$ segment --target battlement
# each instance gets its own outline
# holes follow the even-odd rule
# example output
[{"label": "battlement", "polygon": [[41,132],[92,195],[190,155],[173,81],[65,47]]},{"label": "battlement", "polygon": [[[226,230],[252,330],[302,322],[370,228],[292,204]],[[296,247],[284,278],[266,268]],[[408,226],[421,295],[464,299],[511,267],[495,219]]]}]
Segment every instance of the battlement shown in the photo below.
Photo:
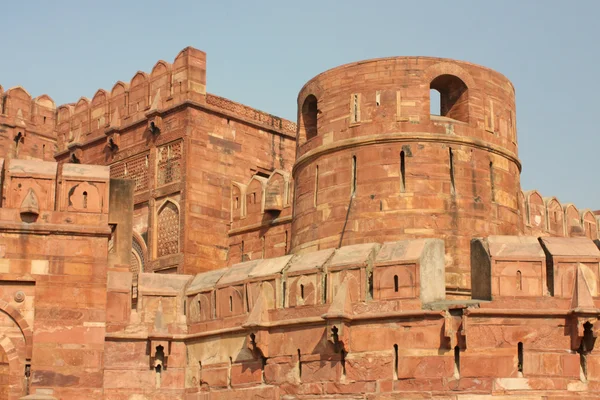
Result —
[{"label": "battlement", "polygon": [[[491,236],[471,241],[471,269],[473,300],[453,301],[444,299],[444,241],[435,238],[381,243],[368,243],[236,264],[229,268],[202,273],[195,276],[140,274],[138,307],[128,317],[126,293],[132,279],[129,273],[109,273],[109,308],[124,310],[121,320],[112,319],[107,329],[111,353],[125,352],[140,361],[160,362],[168,369],[186,368],[186,381],[195,393],[217,392],[223,397],[236,394],[250,398],[257,393],[276,398],[279,391],[296,392],[312,386],[333,394],[341,387],[350,392],[375,392],[374,383],[389,386],[388,392],[408,393],[418,388],[446,392],[471,381],[483,393],[508,389],[531,390],[540,379],[551,379],[562,387],[586,389],[600,380],[598,357],[581,350],[582,343],[596,333],[600,302],[599,249],[589,238],[566,238],[519,236]],[[134,339],[151,352],[132,352],[125,343]],[[580,361],[593,367],[579,370]],[[185,363],[178,361],[182,353],[187,355]]]},{"label": "battlement", "polygon": [[34,98],[23,88],[19,86],[11,88],[5,91],[0,85],[0,124],[15,128],[25,136],[28,130],[51,137],[55,137],[54,133],[56,114],[56,106],[52,98],[45,94],[39,96]]},{"label": "battlement", "polygon": [[544,197],[536,190],[532,190],[519,193],[519,206],[522,211],[523,234],[528,235],[571,237],[584,236],[594,240],[598,239],[598,220],[599,216],[595,215],[591,210],[587,209],[580,210],[574,205],[570,203],[565,204],[561,204],[556,197]]},{"label": "battlement", "polygon": [[0,210],[0,217],[3,227],[13,224],[20,226],[20,229],[48,229],[52,226],[57,229],[66,228],[70,225],[108,226],[109,174],[109,168],[104,166],[69,164],[59,165],[55,162],[13,159],[4,164],[4,160],[1,161],[4,177],[2,188],[2,206]]},{"label": "battlement", "polygon": [[85,142],[91,138],[103,135],[108,131],[130,125],[145,119],[152,113],[161,111],[186,101],[193,101],[201,104],[205,103],[206,87],[206,53],[188,46],[176,56],[172,64],[162,60],[156,63],[149,74],[141,71],[137,72],[128,83],[118,81],[109,92],[100,88],[91,99],[82,97],[76,103],[63,105],[57,107],[57,128],[60,151],[72,144]]}]

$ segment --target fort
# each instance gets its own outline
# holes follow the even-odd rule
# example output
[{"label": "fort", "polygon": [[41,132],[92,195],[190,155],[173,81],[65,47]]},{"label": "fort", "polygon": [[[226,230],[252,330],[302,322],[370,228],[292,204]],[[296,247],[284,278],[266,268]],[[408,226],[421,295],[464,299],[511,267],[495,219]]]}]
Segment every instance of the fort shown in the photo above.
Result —
[{"label": "fort", "polygon": [[[159,60],[149,73],[137,72],[132,79],[60,107],[47,95],[32,98],[24,88],[0,89],[1,206],[0,211],[0,400],[71,400],[390,399],[600,399],[600,358],[594,344],[600,328],[600,257],[597,214],[521,188],[514,86],[498,72],[467,62],[427,57],[397,57],[368,60],[336,67],[309,80],[299,92],[297,124],[206,92],[206,53],[188,46],[170,63]],[[439,94],[439,113],[431,113],[431,93]]]}]

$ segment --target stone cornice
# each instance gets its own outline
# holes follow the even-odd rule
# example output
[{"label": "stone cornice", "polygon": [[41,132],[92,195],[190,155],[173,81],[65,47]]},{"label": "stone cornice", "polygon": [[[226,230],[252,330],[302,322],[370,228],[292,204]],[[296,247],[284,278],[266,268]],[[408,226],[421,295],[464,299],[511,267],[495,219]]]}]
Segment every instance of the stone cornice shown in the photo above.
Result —
[{"label": "stone cornice", "polygon": [[10,221],[11,222],[2,221],[0,224],[0,233],[23,234],[50,235],[57,234],[62,235],[85,236],[91,236],[110,237],[111,231],[108,226],[76,225],[58,224],[45,223],[41,224],[31,223],[22,223]]},{"label": "stone cornice", "polygon": [[383,144],[409,142],[422,142],[452,144],[468,146],[488,151],[495,154],[506,158],[515,163],[521,172],[521,162],[515,154],[499,146],[477,139],[470,137],[441,134],[436,134],[425,132],[395,132],[385,134],[361,136],[337,141],[329,144],[320,146],[304,154],[297,159],[292,170],[292,175],[295,176],[297,169],[303,165],[325,154],[328,154],[357,147]]}]

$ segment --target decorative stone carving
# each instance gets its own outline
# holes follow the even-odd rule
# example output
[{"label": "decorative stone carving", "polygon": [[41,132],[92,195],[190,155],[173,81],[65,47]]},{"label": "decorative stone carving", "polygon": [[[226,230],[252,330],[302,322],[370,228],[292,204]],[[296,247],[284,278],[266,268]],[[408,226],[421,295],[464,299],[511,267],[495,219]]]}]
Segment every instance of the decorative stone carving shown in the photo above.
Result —
[{"label": "decorative stone carving", "polygon": [[158,257],[179,253],[179,211],[176,205],[172,201],[167,201],[159,211],[157,220],[158,234]]},{"label": "decorative stone carving", "polygon": [[25,293],[22,291],[17,291],[14,296],[14,300],[18,303],[22,303],[25,299]]}]

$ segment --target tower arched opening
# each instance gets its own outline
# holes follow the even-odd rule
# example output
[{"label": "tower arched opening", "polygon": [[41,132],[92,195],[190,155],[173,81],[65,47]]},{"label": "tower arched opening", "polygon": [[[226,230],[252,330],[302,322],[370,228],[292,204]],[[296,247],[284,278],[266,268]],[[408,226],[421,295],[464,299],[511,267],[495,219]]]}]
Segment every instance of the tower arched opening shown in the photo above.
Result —
[{"label": "tower arched opening", "polygon": [[[469,106],[468,89],[465,83],[459,78],[453,75],[444,74],[437,77],[430,82],[430,105],[434,105],[439,103],[439,113],[432,109],[429,113],[453,119],[464,122],[468,122],[469,116]],[[439,94],[439,100],[435,97],[437,91]],[[431,96],[432,92],[434,96]]]},{"label": "tower arched opening", "polygon": [[317,118],[318,111],[317,104],[317,98],[311,94],[306,97],[303,104],[301,109],[300,124],[299,128],[300,130],[300,143],[307,141],[317,136],[318,129]]}]

